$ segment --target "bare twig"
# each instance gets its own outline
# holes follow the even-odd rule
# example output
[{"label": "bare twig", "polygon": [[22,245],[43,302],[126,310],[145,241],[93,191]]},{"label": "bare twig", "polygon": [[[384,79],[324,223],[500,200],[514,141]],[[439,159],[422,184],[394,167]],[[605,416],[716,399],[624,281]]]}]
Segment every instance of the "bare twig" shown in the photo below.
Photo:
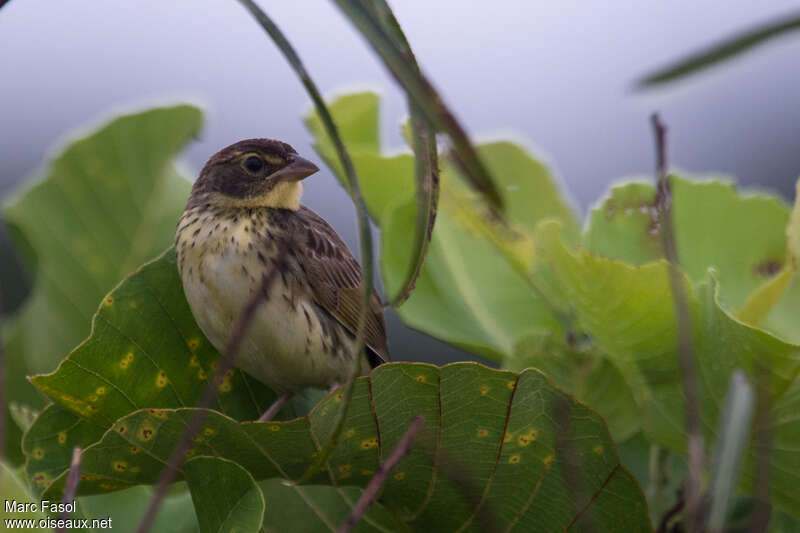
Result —
[{"label": "bare twig", "polygon": [[237,353],[257,309],[262,302],[266,293],[279,270],[279,265],[285,258],[281,255],[268,273],[263,276],[260,287],[252,296],[238,318],[228,343],[215,372],[212,378],[208,383],[200,400],[195,406],[197,409],[190,420],[180,442],[174,447],[167,464],[163,469],[156,485],[156,489],[150,504],[137,530],[138,533],[145,533],[149,531],[171,483],[175,478],[185,459],[186,455],[203,424],[208,413],[206,409],[212,405],[225,374],[232,368]]},{"label": "bare twig", "polygon": [[685,414],[688,439],[688,474],[685,486],[685,496],[687,515],[687,531],[691,533],[697,527],[700,511],[701,491],[701,478],[704,462],[704,447],[700,420],[697,378],[693,351],[691,315],[681,271],[673,225],[671,187],[667,173],[666,144],[667,129],[657,114],[653,114],[652,121],[655,137],[657,160],[657,189],[655,203],[665,257],[669,265],[669,276],[676,320],[678,359],[685,401]]},{"label": "bare twig", "polygon": [[[68,504],[73,502],[77,493],[77,489],[80,479],[80,471],[81,449],[77,445],[73,450],[71,462],[65,485],[65,489],[63,497],[63,503]],[[69,512],[65,510],[59,514],[59,520],[66,521],[69,517]],[[57,528],[57,533],[63,533],[65,530],[65,526]]]},{"label": "bare twig", "polygon": [[384,483],[388,475],[401,459],[407,455],[411,449],[413,441],[424,425],[424,416],[418,415],[413,419],[406,432],[399,441],[386,460],[378,468],[348,517],[338,529],[336,533],[347,533],[351,531],[373,502]]},{"label": "bare twig", "polygon": [[6,5],[10,0],[0,0],[0,9]]},{"label": "bare twig", "polygon": [[675,504],[666,511],[662,517],[658,527],[655,533],[668,533],[670,521],[682,511],[685,505],[684,496],[685,498],[685,489],[682,487],[677,490],[677,500]]}]

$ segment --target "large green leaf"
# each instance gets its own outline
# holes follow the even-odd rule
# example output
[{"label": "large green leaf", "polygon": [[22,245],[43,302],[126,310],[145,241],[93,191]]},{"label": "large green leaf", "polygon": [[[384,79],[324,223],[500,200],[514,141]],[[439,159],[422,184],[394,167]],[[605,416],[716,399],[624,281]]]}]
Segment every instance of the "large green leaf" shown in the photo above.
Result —
[{"label": "large green leaf", "polygon": [[[64,359],[53,374],[35,376],[31,381],[51,397],[58,405],[47,407],[24,437],[23,448],[29,458],[28,472],[37,488],[44,488],[55,474],[61,473],[69,463],[69,450],[76,445],[85,446],[97,440],[120,417],[142,407],[181,407],[194,405],[213,374],[219,356],[196,324],[184,296],[177,269],[175,251],[171,249],[157,260],[146,265],[129,277],[104,298],[92,322],[92,334]],[[276,397],[267,387],[237,370],[232,370],[221,385],[214,408],[239,420],[256,420]]]},{"label": "large green leaf", "polygon": [[[579,328],[589,336],[592,344],[617,366],[645,410],[642,415],[645,431],[650,439],[675,451],[685,451],[684,416],[685,409],[676,356],[676,327],[666,263],[661,261],[635,266],[580,250],[572,253],[559,238],[557,223],[542,223],[536,239],[539,274],[547,293],[573,315]],[[710,276],[694,288],[684,276],[684,289],[689,295],[695,358],[698,364],[700,411],[708,442],[713,442],[721,403],[734,369],[742,369],[753,381],[766,388],[774,409],[770,419],[773,438],[771,484],[775,503],[791,513],[796,513],[800,503],[795,487],[800,477],[800,455],[793,443],[800,437],[793,413],[800,409],[800,384],[796,378],[800,368],[800,346],[785,342],[764,331],[741,322],[720,304],[719,282]],[[751,463],[743,476],[752,480],[754,467]]]},{"label": "large green leaf", "polygon": [[[557,530],[589,520],[602,530],[623,505],[634,529],[649,529],[642,493],[629,473],[623,469],[603,420],[593,411],[569,397],[536,370],[515,373],[490,369],[475,363],[459,363],[440,368],[425,364],[391,363],[357,381],[341,439],[327,466],[311,480],[314,484],[363,487],[418,413],[427,421],[414,449],[393,471],[380,497],[411,529],[452,528],[466,523],[472,531],[489,519],[503,527],[517,522],[523,531],[535,522]],[[129,277],[104,299],[93,323],[92,335],[66,358],[54,373],[32,379],[59,405],[47,409],[35,420],[24,441],[29,473],[46,498],[57,499],[62,492],[67,466],[62,450],[74,445],[82,446],[80,494],[96,494],[155,482],[194,410],[190,407],[214,364],[215,352],[199,333],[183,295],[172,250]],[[225,381],[189,456],[213,456],[233,461],[256,480],[299,477],[334,430],[337,411],[343,407],[341,390],[331,393],[306,416],[291,421],[262,423],[237,421],[255,419],[268,402],[266,392],[260,400],[255,385],[237,371]],[[282,498],[297,500],[296,492],[272,491],[266,499],[267,516],[271,505],[281,506]],[[334,500],[331,491],[323,491],[313,505],[336,517],[341,510],[325,507]],[[358,493],[345,493],[350,502]]]},{"label": "large green leaf", "polygon": [[198,517],[201,533],[235,532],[240,531],[247,532],[259,530],[263,521],[265,504],[262,492],[249,473],[235,462],[215,457],[201,456],[192,458],[185,463],[184,471]]},{"label": "large green leaf", "polygon": [[[681,266],[693,283],[705,280],[709,268],[714,268],[719,283],[722,302],[728,310],[740,310],[753,293],[765,285],[772,285],[773,296],[767,300],[775,307],[757,324],[793,342],[800,342],[800,330],[795,319],[800,310],[800,284],[788,285],[792,273],[782,270],[787,263],[787,227],[790,211],[781,199],[762,193],[739,193],[733,184],[719,180],[691,181],[672,176],[672,209],[678,253]],[[589,226],[584,236],[584,242],[588,251],[639,265],[662,258],[661,240],[655,220],[653,203],[655,192],[652,185],[634,182],[615,187],[601,205],[591,211]],[[775,287],[777,277],[785,277],[785,282]]]},{"label": "large green leaf", "polygon": [[190,184],[172,165],[173,158],[201,128],[202,112],[196,107],[181,105],[155,109],[116,118],[88,135],[74,139],[47,164],[39,181],[6,207],[2,215],[19,247],[33,254],[29,259],[36,272],[33,293],[13,322],[7,336],[9,371],[5,385],[10,399],[41,406],[41,398],[23,377],[27,375],[50,370],[87,335],[89,323],[99,300],[125,275],[166,248],[174,237],[174,225],[183,208]]},{"label": "large green leaf", "polygon": [[[557,330],[560,326],[544,302],[537,295],[526,276],[532,258],[533,248],[530,238],[536,223],[543,218],[554,217],[562,221],[567,234],[578,236],[578,223],[573,212],[563,199],[547,168],[518,146],[508,142],[497,142],[479,146],[478,151],[505,193],[507,225],[503,225],[474,192],[459,179],[452,164],[442,161],[440,206],[427,258],[410,299],[397,310],[405,322],[415,328],[489,358],[497,360],[512,354],[516,343],[533,329]],[[416,204],[413,156],[407,153],[391,156],[381,155],[378,133],[378,101],[376,95],[366,93],[344,96],[329,105],[360,176],[361,186],[370,214],[382,229],[382,273],[388,292],[394,294],[401,288],[414,246],[410,229],[415,223]],[[313,115],[306,120],[316,140],[315,148],[343,182],[341,170],[335,161],[335,154],[317,116]]]}]

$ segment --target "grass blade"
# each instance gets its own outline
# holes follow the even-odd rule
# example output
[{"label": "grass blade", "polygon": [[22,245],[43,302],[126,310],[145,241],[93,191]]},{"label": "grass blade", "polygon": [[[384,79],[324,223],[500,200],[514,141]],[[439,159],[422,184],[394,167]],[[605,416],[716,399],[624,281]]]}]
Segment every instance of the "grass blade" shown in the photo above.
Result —
[{"label": "grass blade", "polygon": [[345,387],[343,408],[339,412],[336,428],[329,441],[320,453],[318,463],[314,465],[301,477],[298,484],[306,481],[327,459],[338,441],[352,396],[353,382],[357,375],[358,363],[364,348],[364,338],[366,323],[366,313],[370,306],[373,283],[373,248],[368,216],[354,166],[331,115],[316,85],[311,78],[293,47],[268,15],[251,0],[239,0],[268,34],[292,67],[311,98],[322,121],[327,133],[334,145],[347,179],[348,189],[356,209],[360,239],[361,259],[362,301],[355,338],[356,342],[355,349],[354,370]]},{"label": "grass blade", "polygon": [[466,133],[430,82],[402,49],[402,32],[391,10],[384,0],[335,0],[335,2],[371,45],[422,115],[435,130],[448,135],[452,144],[452,157],[470,184],[487,199],[492,206],[498,209],[503,208],[503,199],[488,170],[478,156]]},{"label": "grass blade", "polygon": [[733,372],[730,387],[723,408],[713,460],[711,484],[710,489],[711,503],[708,526],[709,531],[714,532],[722,531],[725,525],[731,495],[736,487],[742,457],[749,441],[748,436],[752,419],[754,403],[754,390],[740,370]]},{"label": "grass blade", "polygon": [[647,88],[694,74],[731,59],[769,40],[800,29],[800,13],[793,13],[751,29],[734,35],[646,76],[637,83],[638,88]]}]

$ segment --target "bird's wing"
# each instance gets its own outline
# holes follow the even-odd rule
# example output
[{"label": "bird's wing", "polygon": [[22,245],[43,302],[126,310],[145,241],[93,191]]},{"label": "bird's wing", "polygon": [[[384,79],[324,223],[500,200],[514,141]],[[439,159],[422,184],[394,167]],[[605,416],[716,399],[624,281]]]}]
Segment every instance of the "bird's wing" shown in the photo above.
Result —
[{"label": "bird's wing", "polygon": [[[306,272],[317,304],[329,313],[352,333],[356,333],[362,301],[361,284],[361,270],[359,264],[352,255],[346,245],[326,221],[303,205],[296,213],[298,223],[295,229],[295,237],[300,244],[296,252],[302,266]],[[390,361],[383,315],[379,297],[373,291],[366,315],[365,343],[378,357],[369,357],[373,367],[381,363]]]}]

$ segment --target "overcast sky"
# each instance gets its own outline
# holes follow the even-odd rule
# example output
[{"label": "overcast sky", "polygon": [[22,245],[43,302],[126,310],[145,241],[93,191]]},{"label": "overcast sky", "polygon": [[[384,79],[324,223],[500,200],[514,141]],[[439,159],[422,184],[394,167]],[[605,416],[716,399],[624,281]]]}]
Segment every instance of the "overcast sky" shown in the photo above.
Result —
[{"label": "overcast sky", "polygon": [[[794,1],[724,2],[617,0],[611,2],[398,0],[391,3],[420,62],[469,131],[478,139],[508,137],[523,141],[554,166],[584,211],[613,181],[631,175],[652,174],[653,158],[648,115],[658,109],[671,128],[670,157],[679,167],[696,172],[719,171],[740,177],[740,181],[790,192],[800,171],[800,34],[775,41],[730,64],[664,89],[644,93],[632,91],[634,81],[649,71],[729,33],[797,9]],[[186,150],[183,160],[195,171],[217,149],[245,137],[278,137],[315,159],[300,117],[310,107],[306,93],[272,43],[235,0],[58,0],[12,0],[0,13],[0,196],[38,168],[52,145],[74,127],[94,123],[116,110],[188,98],[208,109],[203,136]],[[320,0],[259,2],[287,34],[322,90],[329,95],[367,86],[382,92],[383,135],[388,146],[402,143],[396,126],[406,113],[403,97],[366,45],[331,2]],[[353,209],[331,175],[325,170],[307,184],[305,202],[331,222],[353,248],[357,248]]]}]

